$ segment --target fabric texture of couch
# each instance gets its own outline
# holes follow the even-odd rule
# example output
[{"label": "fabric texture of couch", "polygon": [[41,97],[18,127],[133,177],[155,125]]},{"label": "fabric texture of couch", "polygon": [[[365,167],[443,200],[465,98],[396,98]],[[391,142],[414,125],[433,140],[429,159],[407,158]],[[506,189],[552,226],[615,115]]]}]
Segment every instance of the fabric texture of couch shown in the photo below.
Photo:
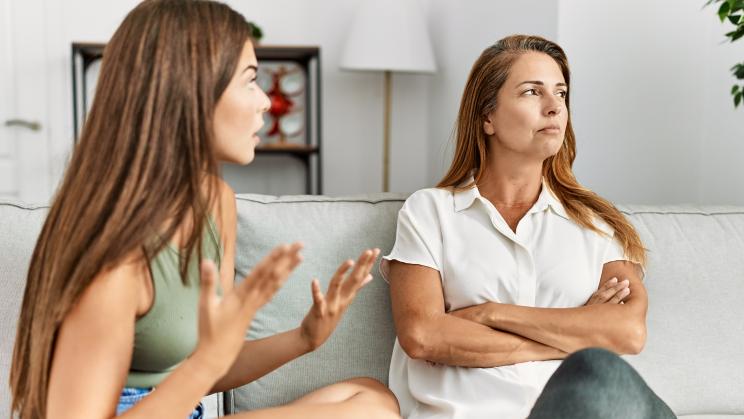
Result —
[{"label": "fabric texture of couch", "polygon": [[[649,206],[620,206],[637,229],[650,253],[645,283],[649,293],[648,336],[646,347],[640,355],[625,357],[680,417],[691,419],[744,418],[744,280],[744,207]],[[351,197],[237,195],[238,233],[236,257],[236,278],[241,279],[269,249],[280,243],[301,241],[305,244],[304,261],[271,302],[258,312],[247,334],[249,338],[259,338],[296,327],[311,305],[310,282],[316,276],[325,288],[333,271],[346,258],[355,258],[364,248],[379,247],[385,255],[393,245],[397,213],[406,196],[393,194],[377,194]],[[386,382],[394,334],[387,286],[375,268],[375,279],[362,290],[334,334],[323,347],[244,387],[207,399],[209,417],[284,403],[321,386],[354,376],[370,376]],[[0,393],[0,415],[6,416],[9,409],[8,375],[17,320],[31,252],[47,211],[45,207],[13,202],[0,202],[0,277],[4,281],[0,293],[0,378],[6,389]]]}]

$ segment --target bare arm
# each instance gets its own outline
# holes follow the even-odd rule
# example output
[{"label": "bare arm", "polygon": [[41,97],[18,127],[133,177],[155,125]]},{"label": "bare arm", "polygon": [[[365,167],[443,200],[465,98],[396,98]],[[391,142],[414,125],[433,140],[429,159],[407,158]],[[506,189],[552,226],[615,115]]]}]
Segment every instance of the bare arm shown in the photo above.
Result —
[{"label": "bare arm", "polygon": [[428,267],[391,261],[389,274],[393,316],[400,345],[411,358],[425,360],[448,365],[468,367],[492,367],[513,364],[521,362],[564,358],[566,353],[552,347],[512,333],[496,330],[481,324],[445,313],[443,292],[439,272]]},{"label": "bare arm", "polygon": [[249,383],[269,373],[283,365],[311,351],[311,347],[300,337],[300,328],[292,330],[261,339],[245,341],[237,358],[226,375],[220,378],[210,391],[211,394],[232,389]]},{"label": "bare arm", "polygon": [[641,279],[636,265],[626,261],[615,261],[604,264],[599,286],[614,277],[628,279],[630,292],[623,304],[594,304],[573,308],[540,308],[494,303],[487,303],[462,309],[452,314],[475,321],[493,328],[526,337],[569,353],[588,347],[601,347],[622,354],[638,354],[645,344],[646,332],[647,293]]}]

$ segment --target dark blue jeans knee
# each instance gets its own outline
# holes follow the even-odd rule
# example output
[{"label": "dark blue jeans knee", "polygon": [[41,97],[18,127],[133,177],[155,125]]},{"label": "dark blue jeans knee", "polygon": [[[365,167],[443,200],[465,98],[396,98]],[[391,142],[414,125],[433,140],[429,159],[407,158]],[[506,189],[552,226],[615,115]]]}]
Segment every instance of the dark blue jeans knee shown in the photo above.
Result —
[{"label": "dark blue jeans knee", "polygon": [[543,419],[547,418],[558,419],[568,418],[577,419],[664,419],[676,417],[668,406],[650,389],[640,375],[624,360],[612,352],[598,348],[591,348],[575,352],[565,359],[549,380],[534,406],[528,419]]}]

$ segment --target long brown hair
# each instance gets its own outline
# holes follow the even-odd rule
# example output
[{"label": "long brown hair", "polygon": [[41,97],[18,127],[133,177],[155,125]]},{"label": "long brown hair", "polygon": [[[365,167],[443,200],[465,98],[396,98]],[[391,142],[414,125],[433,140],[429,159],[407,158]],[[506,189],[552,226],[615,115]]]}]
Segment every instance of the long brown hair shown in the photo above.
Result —
[{"label": "long brown hair", "polygon": [[148,0],[140,4],[128,14],[105,48],[94,101],[80,138],[37,241],[30,264],[17,332],[11,369],[12,409],[22,419],[45,418],[49,376],[57,332],[67,314],[96,276],[122,262],[133,254],[140,254],[147,262],[166,245],[183,223],[194,226],[186,235],[180,275],[186,284],[189,260],[195,251],[200,255],[202,230],[216,197],[219,168],[212,146],[213,114],[216,102],[229,84],[251,30],[243,16],[221,3],[190,0]]},{"label": "long brown hair", "polygon": [[[463,190],[474,187],[483,177],[487,163],[488,139],[483,128],[484,118],[497,107],[497,94],[508,77],[512,65],[524,52],[533,51],[547,54],[560,66],[566,84],[570,86],[570,74],[567,57],[562,49],[555,43],[537,36],[514,35],[502,39],[484,50],[473,66],[464,89],[455,130],[456,146],[453,162],[447,173],[436,187]],[[614,229],[616,238],[622,245],[627,257],[643,266],[646,262],[645,250],[635,229],[614,205],[578,183],[572,171],[572,165],[576,156],[576,142],[570,115],[569,90],[564,101],[569,112],[564,142],[558,153],[544,161],[542,170],[545,181],[563,205],[571,218],[584,227],[603,233],[592,222],[597,215]],[[471,176],[475,177],[473,183],[466,183]]]}]

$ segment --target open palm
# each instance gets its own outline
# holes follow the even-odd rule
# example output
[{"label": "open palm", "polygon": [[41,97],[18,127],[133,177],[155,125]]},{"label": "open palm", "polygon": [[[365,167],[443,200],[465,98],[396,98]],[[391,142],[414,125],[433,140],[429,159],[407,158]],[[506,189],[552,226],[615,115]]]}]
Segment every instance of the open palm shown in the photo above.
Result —
[{"label": "open palm", "polygon": [[[311,286],[313,299],[313,305],[303,320],[301,327],[301,335],[308,345],[310,350],[316,349],[326,341],[338,324],[344,313],[355,297],[358,291],[372,279],[370,272],[380,252],[380,249],[368,249],[361,254],[356,262],[348,260],[341,264],[333,276],[329,284],[328,289],[325,295],[321,292],[318,279],[313,279]],[[346,274],[352,268],[351,272]]]}]

